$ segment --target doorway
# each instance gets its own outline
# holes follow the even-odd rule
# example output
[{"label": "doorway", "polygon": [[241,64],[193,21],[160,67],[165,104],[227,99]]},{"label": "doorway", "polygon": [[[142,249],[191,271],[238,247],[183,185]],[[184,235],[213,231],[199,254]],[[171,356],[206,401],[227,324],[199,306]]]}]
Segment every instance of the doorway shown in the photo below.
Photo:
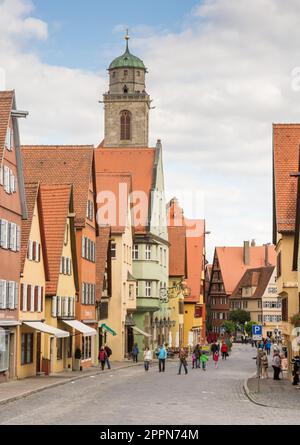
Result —
[{"label": "doorway", "polygon": [[36,357],[36,374],[40,374],[41,372],[41,333],[37,333],[36,342],[37,342]]},{"label": "doorway", "polygon": [[127,351],[128,357],[131,357],[132,351],[134,344],[134,338],[133,329],[131,327],[127,327]]},{"label": "doorway", "polygon": [[15,334],[14,332],[10,332],[9,351],[9,379],[11,380],[15,378]]}]

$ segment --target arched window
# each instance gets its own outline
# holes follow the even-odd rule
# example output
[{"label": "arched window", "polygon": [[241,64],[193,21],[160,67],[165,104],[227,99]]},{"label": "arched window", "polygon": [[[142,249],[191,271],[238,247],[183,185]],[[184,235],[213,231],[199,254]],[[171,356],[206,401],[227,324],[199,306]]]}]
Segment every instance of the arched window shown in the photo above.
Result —
[{"label": "arched window", "polygon": [[120,119],[121,139],[122,140],[131,140],[131,113],[128,111],[122,111],[121,114]]}]

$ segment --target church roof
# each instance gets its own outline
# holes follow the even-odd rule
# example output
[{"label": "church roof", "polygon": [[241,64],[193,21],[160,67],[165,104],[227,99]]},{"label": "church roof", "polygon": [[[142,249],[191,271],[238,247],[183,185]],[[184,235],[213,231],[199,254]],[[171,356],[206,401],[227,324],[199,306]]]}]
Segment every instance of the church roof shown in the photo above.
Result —
[{"label": "church roof", "polygon": [[129,37],[127,37],[126,46],[126,48],[125,53],[113,60],[109,67],[109,71],[110,70],[118,68],[134,68],[146,70],[146,68],[142,60],[130,53],[128,45],[128,41]]}]

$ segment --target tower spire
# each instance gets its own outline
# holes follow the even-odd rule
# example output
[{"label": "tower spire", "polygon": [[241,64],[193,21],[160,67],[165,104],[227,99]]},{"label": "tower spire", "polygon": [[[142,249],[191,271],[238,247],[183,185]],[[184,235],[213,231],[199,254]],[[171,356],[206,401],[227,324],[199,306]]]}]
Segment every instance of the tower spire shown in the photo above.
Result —
[{"label": "tower spire", "polygon": [[126,32],[125,38],[126,42],[126,52],[129,52],[129,42],[130,38],[129,34],[129,30],[127,27]]}]

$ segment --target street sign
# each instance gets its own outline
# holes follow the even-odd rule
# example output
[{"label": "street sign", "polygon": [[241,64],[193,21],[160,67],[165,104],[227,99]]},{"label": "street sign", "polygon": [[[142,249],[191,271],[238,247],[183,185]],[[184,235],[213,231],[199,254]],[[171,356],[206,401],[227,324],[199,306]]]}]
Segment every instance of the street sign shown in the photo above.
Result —
[{"label": "street sign", "polygon": [[253,340],[262,340],[262,325],[253,325],[252,328],[252,336]]}]

